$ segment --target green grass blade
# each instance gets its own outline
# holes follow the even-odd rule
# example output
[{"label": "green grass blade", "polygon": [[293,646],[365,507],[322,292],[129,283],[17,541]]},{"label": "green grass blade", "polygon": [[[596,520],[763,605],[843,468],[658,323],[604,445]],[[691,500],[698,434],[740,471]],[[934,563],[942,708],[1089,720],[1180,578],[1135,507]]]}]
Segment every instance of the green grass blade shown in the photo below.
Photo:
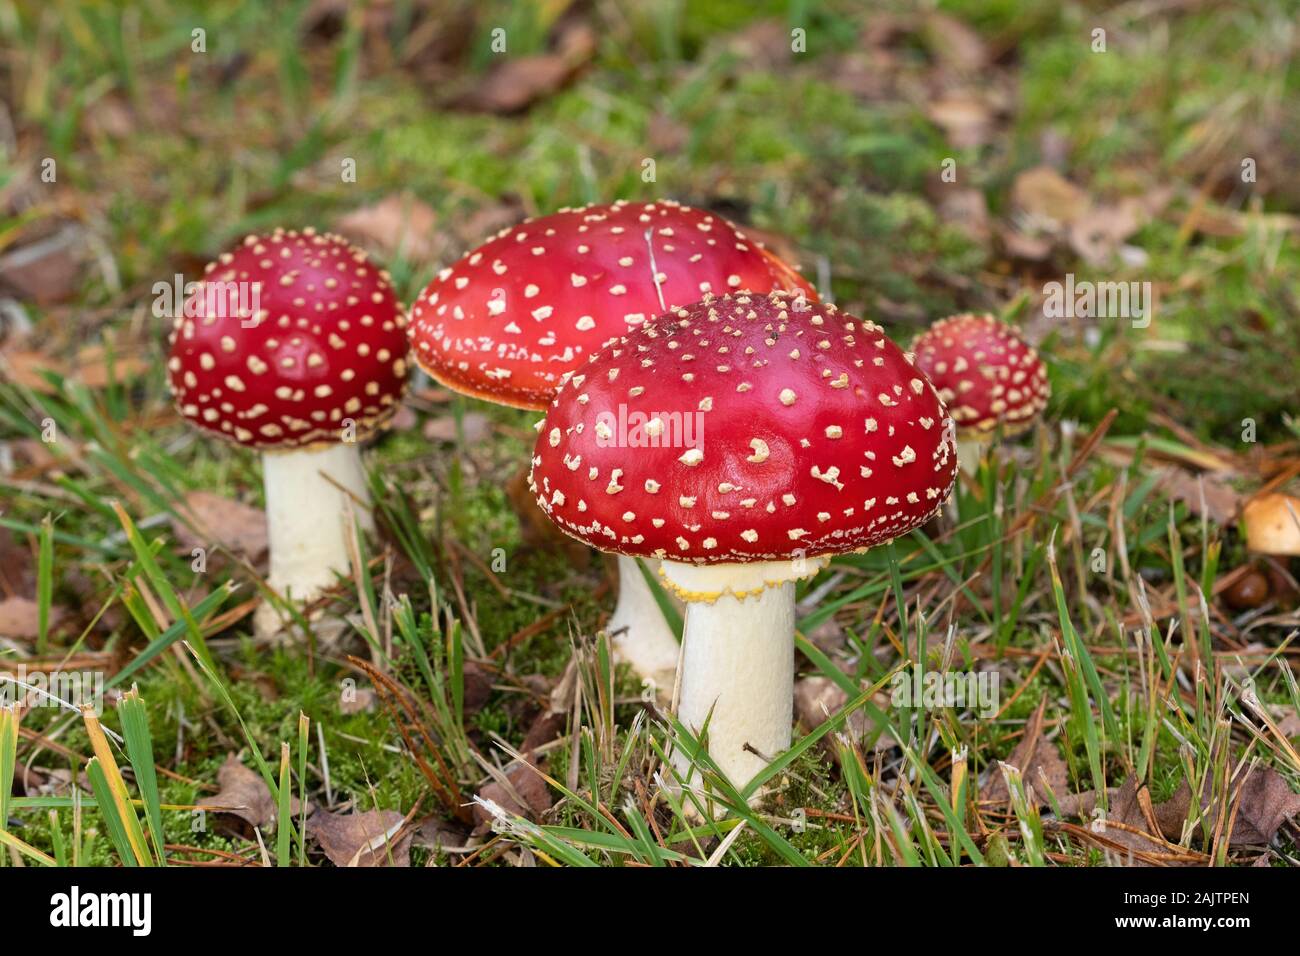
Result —
[{"label": "green grass blade", "polygon": [[848,701],[837,714],[833,715],[808,734],[801,738],[764,768],[740,791],[746,799],[756,793],[761,786],[784,770],[827,734],[841,727],[852,713],[869,702],[871,697],[892,680],[894,674],[903,666],[902,662],[875,683]]},{"label": "green grass blade", "polygon": [[117,805],[108,782],[98,758],[91,758],[86,767],[86,773],[96,800],[96,805],[100,812],[120,860],[125,867],[136,867],[140,865],[128,839],[126,827],[118,811]]},{"label": "green grass blade", "polygon": [[665,590],[659,580],[657,575],[649,569],[643,559],[635,558],[638,569],[650,590],[665,619],[680,643],[683,636],[684,620],[671,598]]},{"label": "green grass blade", "polygon": [[41,524],[39,539],[37,586],[38,631],[36,648],[39,655],[45,655],[48,646],[50,615],[53,593],[53,522],[50,516],[46,515]]},{"label": "green grass blade", "polygon": [[166,866],[165,844],[161,810],[161,800],[158,785],[146,705],[134,687],[122,697],[117,706],[127,750],[127,754],[144,807],[146,820],[158,860]]},{"label": "green grass blade", "polygon": [[310,720],[305,713],[300,712],[298,726],[298,765],[300,810],[299,815],[298,865],[303,868],[306,864],[305,854],[307,807],[307,761],[308,757]]},{"label": "green grass blade", "polygon": [[[0,829],[7,829],[12,796],[17,754],[18,727],[20,719],[18,704],[0,706]],[[7,865],[8,854],[0,854],[0,867]]]},{"label": "green grass blade", "polygon": [[290,801],[291,787],[290,766],[291,762],[290,745],[286,742],[282,742],[281,747],[279,775],[279,790],[277,803],[276,858],[277,867],[288,867],[291,863],[291,835],[294,830]]},{"label": "green grass blade", "polygon": [[13,848],[23,855],[46,866],[54,867],[60,864],[53,858],[9,833],[6,829],[0,827],[0,844]]},{"label": "green grass blade", "polygon": [[[149,866],[155,864],[146,844],[145,836],[110,744],[98,717],[90,707],[82,709],[83,724],[95,755],[94,761],[97,773],[104,779],[107,789],[102,795],[97,788],[96,795],[99,808],[104,816],[116,820],[136,865]],[[103,802],[106,796],[112,803]]]},{"label": "green grass blade", "polygon": [[58,810],[51,808],[48,812],[49,828],[56,866],[62,868],[69,866],[68,847],[63,831],[62,822]]},{"label": "green grass blade", "polygon": [[[123,683],[187,633],[188,623],[181,621],[176,621],[155,638],[129,663],[106,683],[106,687],[113,687]],[[200,621],[217,610],[236,589],[237,585],[233,582],[229,582],[210,593],[193,608],[193,616]]]}]

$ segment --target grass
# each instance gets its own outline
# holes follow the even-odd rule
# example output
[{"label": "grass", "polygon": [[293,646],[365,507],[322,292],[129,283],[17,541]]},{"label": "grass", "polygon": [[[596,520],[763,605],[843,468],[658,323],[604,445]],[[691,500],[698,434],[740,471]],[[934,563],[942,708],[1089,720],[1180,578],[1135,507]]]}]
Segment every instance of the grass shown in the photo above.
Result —
[{"label": "grass", "polygon": [[[1015,89],[988,143],[957,148],[925,114],[935,88],[966,81],[911,22],[913,8],[885,5],[901,26],[877,67],[897,82],[878,97],[848,87],[843,64],[864,46],[856,3],[610,4],[594,60],[573,83],[512,118],[459,112],[443,96],[444,83],[477,84],[491,69],[490,30],[505,27],[512,56],[541,52],[563,5],[462,4],[394,4],[395,18],[305,29],[254,4],[60,3],[47,10],[0,0],[5,103],[21,136],[0,163],[0,185],[24,190],[25,203],[0,207],[0,253],[24,245],[46,221],[76,220],[98,241],[67,302],[23,306],[34,333],[22,347],[67,360],[91,342],[111,355],[102,388],[0,365],[0,440],[7,448],[0,521],[37,609],[36,637],[0,645],[4,668],[85,667],[106,672],[110,706],[96,718],[51,705],[0,714],[0,862],[12,865],[324,865],[305,810],[391,810],[452,829],[454,850],[415,840],[415,865],[1102,865],[1123,858],[1063,802],[1094,789],[1102,806],[1132,777],[1159,803],[1179,790],[1231,795],[1252,760],[1300,787],[1300,761],[1280,722],[1297,708],[1294,598],[1243,610],[1226,599],[1252,557],[1237,529],[1159,483],[1171,463],[1247,494],[1271,479],[1295,483],[1300,434],[1294,375],[1300,355],[1295,183],[1297,81],[1284,4],[1255,0],[1228,8],[1066,7],[1046,2],[941,3],[994,51],[979,78]],[[162,365],[164,332],[148,312],[154,283],[191,273],[243,233],[278,225],[330,225],[341,214],[402,191],[431,207],[440,244],[431,260],[383,253],[404,300],[479,236],[472,224],[611,198],[678,197],[793,239],[806,269],[842,308],[881,320],[899,342],[949,310],[995,308],[1041,337],[1055,393],[1043,425],[999,449],[939,524],[866,554],[843,556],[801,592],[797,669],[844,694],[760,779],[767,795],[756,807],[715,769],[693,733],[644,701],[633,677],[612,668],[600,626],[612,604],[609,568],[537,537],[507,489],[530,453],[532,416],[456,398],[417,382],[408,427],[385,435],[368,454],[383,535],[358,541],[355,567],[330,600],[353,640],[344,650],[258,647],[248,635],[259,579],[239,555],[215,552],[199,572],[172,530],[179,503],[194,489],[261,504],[256,458],[187,433],[169,407]],[[1143,255],[1103,269],[1058,251],[1047,264],[1016,260],[945,219],[934,202],[939,163],[950,155],[996,217],[1009,217],[1011,186],[1056,137],[1063,171],[1099,203],[1169,191],[1169,202],[1126,240]],[[1153,283],[1161,306],[1148,330],[1117,319],[1043,321],[1031,296],[1062,273]],[[1002,688],[998,715],[892,705],[889,681],[914,667],[938,675],[996,671]],[[195,810],[231,751],[259,776],[276,808],[265,833],[238,832]],[[1175,853],[1197,863],[1248,864],[1261,855],[1192,803]],[[533,819],[475,798],[519,757],[542,769],[553,806]],[[1007,764],[1041,703],[1044,739],[1066,767],[1064,791]],[[732,41],[763,18],[808,32],[808,53],[754,61]],[[445,63],[415,41],[440,23],[464,25],[465,56]],[[538,715],[558,700],[566,712],[558,735],[527,755],[519,749]],[[11,783],[33,768],[89,783],[35,794]],[[1271,865],[1297,864],[1297,828],[1289,823],[1267,853]],[[682,130],[677,146],[650,145],[663,117]],[[1234,178],[1243,152],[1259,163],[1255,189]],[[423,425],[452,419],[456,440],[425,440]],[[30,179],[44,156],[57,161],[56,184]],[[487,415],[485,438],[465,438],[468,413]],[[697,753],[687,774],[667,759],[672,750]],[[1105,55],[1088,49],[1094,26],[1108,30]],[[349,707],[356,687],[374,691],[372,708]],[[206,53],[192,53],[194,27],[206,29]],[[1010,800],[981,797],[1000,780]]]}]

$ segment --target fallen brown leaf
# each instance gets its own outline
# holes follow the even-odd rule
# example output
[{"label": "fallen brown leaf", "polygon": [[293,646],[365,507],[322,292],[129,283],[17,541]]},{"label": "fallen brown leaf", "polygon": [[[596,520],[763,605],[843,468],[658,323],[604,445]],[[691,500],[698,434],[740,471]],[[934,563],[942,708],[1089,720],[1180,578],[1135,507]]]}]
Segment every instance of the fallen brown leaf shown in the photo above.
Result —
[{"label": "fallen brown leaf", "polygon": [[[269,789],[259,774],[243,765],[236,754],[230,752],[218,773],[219,791],[216,795],[200,799],[197,804],[204,807],[211,807],[221,816],[235,817],[254,827],[267,831],[272,830],[276,822],[278,809]],[[298,800],[291,797],[291,812],[296,816],[298,812]]]},{"label": "fallen brown leaf", "polygon": [[928,118],[942,129],[953,147],[960,149],[982,146],[990,140],[994,126],[992,110],[978,94],[964,91],[953,91],[930,104],[927,110]]},{"label": "fallen brown leaf", "polygon": [[1018,174],[1012,186],[1011,195],[1013,204],[1024,213],[1062,228],[1067,227],[1081,217],[1089,209],[1090,201],[1084,190],[1066,179],[1054,169],[1048,166],[1037,166]]},{"label": "fallen brown leaf", "polygon": [[[33,472],[40,473],[53,466],[59,461],[50,451],[50,446],[44,442],[36,439],[22,438],[6,443],[13,456],[15,464],[20,469],[29,469]],[[69,442],[68,450],[72,453],[71,449],[75,444],[62,435],[60,440]]]},{"label": "fallen brown leaf", "polygon": [[[478,792],[479,797],[491,801],[511,813],[535,820],[552,807],[552,799],[548,786],[539,773],[526,763],[514,762],[506,769],[505,774],[509,787],[493,779]],[[494,818],[481,804],[475,803],[473,807],[473,818],[480,828],[486,828]],[[525,753],[531,763],[536,763],[536,759]]]},{"label": "fallen brown leaf", "polygon": [[[1240,783],[1239,803],[1229,840],[1229,846],[1267,844],[1273,840],[1283,823],[1300,813],[1300,795],[1292,792],[1286,778],[1268,766],[1256,764],[1243,772],[1244,778],[1233,783],[1231,793],[1220,796],[1218,803],[1211,809],[1208,783],[1202,801],[1202,812],[1210,821],[1216,820],[1224,797],[1235,797]],[[1171,799],[1157,807],[1156,817],[1167,839],[1175,841],[1181,837],[1181,828],[1190,808],[1191,790],[1184,779]],[[1227,808],[1230,817],[1233,809],[1231,805]]]},{"label": "fallen brown leaf", "polygon": [[230,676],[241,684],[254,687],[264,701],[271,702],[281,699],[280,685],[273,676],[265,672],[245,667],[237,663],[231,663],[230,668]]},{"label": "fallen brown leaf", "polygon": [[[1049,804],[1042,783],[1044,776],[1057,799],[1069,793],[1069,768],[1060,756],[1054,743],[1047,739],[1044,733],[1046,698],[1044,698],[1026,725],[1022,738],[1004,763],[1019,769],[1027,790],[1031,788],[1040,807]],[[991,801],[995,806],[1008,802],[1010,795],[1002,773],[993,772],[980,794],[982,801]]]},{"label": "fallen brown leaf", "polygon": [[1146,219],[1142,204],[1138,199],[1126,198],[1117,203],[1093,206],[1069,224],[1068,235],[1070,246],[1085,262],[1095,266],[1109,265],[1118,254],[1122,243],[1137,231]]},{"label": "fallen brown leaf", "polygon": [[[1105,819],[1144,831],[1139,835],[1114,827],[1099,829],[1110,838],[1130,849],[1145,852],[1168,852],[1167,848],[1160,848],[1155,838],[1158,834],[1171,843],[1181,840],[1183,826],[1190,810],[1191,790],[1184,779],[1170,799],[1159,804],[1152,803],[1147,787],[1138,787],[1131,776],[1121,788],[1108,790],[1109,811]],[[1286,778],[1270,767],[1256,764],[1240,784],[1239,804],[1229,841],[1230,846],[1268,844],[1273,840],[1283,823],[1300,813],[1300,795],[1292,792]],[[1089,819],[1096,801],[1096,791],[1087,791],[1060,801],[1063,813]],[[1211,807],[1208,781],[1201,809],[1203,817],[1213,823],[1218,818],[1224,797],[1237,797],[1237,784]],[[1230,817],[1233,808],[1229,806],[1227,812]]]},{"label": "fallen brown leaf", "polygon": [[796,680],[794,688],[794,708],[797,721],[805,730],[812,730],[839,711],[847,702],[847,694],[832,679],[819,675],[813,675]]},{"label": "fallen brown leaf", "polygon": [[471,110],[501,114],[517,113],[563,87],[594,54],[596,45],[595,31],[586,23],[574,20],[561,29],[552,52],[526,56],[506,58],[491,69],[477,87],[461,98],[458,105]]},{"label": "fallen brown leaf", "polygon": [[87,132],[92,138],[127,139],[136,131],[135,116],[130,106],[123,97],[115,94],[110,94],[98,98],[86,106],[81,119]]},{"label": "fallen brown leaf", "polygon": [[[842,710],[848,701],[847,693],[833,681],[820,674],[797,679],[794,690],[794,707],[797,720],[805,730],[811,731]],[[874,729],[864,709],[860,708],[849,715],[839,733],[860,744],[864,742],[867,735]],[[877,753],[892,749],[896,743],[886,730],[876,738],[872,749]],[[839,750],[833,738],[824,738],[819,743],[824,753],[833,761],[838,762]]]},{"label": "fallen brown leaf", "polygon": [[389,258],[401,256],[415,262],[428,262],[437,258],[443,245],[436,231],[437,216],[431,207],[408,193],[389,195],[376,203],[353,210],[338,219],[336,225],[339,232],[362,245],[373,246]]},{"label": "fallen brown leaf", "polygon": [[187,551],[197,548],[210,548],[217,543],[256,565],[266,554],[268,547],[266,514],[260,509],[237,502],[208,491],[192,491],[185,496],[184,508],[202,533],[197,533],[181,520],[173,518],[172,527],[179,546]]},{"label": "fallen brown leaf", "polygon": [[458,217],[452,227],[457,237],[464,246],[477,246],[489,237],[501,230],[517,223],[524,217],[524,209],[522,204],[515,196],[502,201],[481,206],[463,217]]},{"label": "fallen brown leaf", "polygon": [[987,45],[979,33],[962,21],[942,13],[932,12],[925,15],[922,25],[922,34],[927,46],[941,63],[955,70],[968,72],[978,70],[988,65],[990,61],[990,53]]},{"label": "fallen brown leaf", "polygon": [[961,188],[954,185],[945,184],[937,189],[937,212],[942,221],[957,228],[977,243],[984,244],[988,242],[992,233],[989,211],[986,198],[982,191],[974,188]]},{"label": "fallen brown leaf", "polygon": [[564,712],[558,712],[545,708],[534,720],[529,729],[521,746],[524,752],[530,752],[547,744],[562,734],[567,726],[568,714]]},{"label": "fallen brown leaf", "polygon": [[524,692],[507,695],[504,704],[508,716],[519,725],[531,725],[545,709],[557,710],[561,709],[549,705],[549,700],[552,695],[553,678],[540,674],[535,673],[520,675],[518,681]]},{"label": "fallen brown leaf", "polygon": [[851,50],[828,61],[827,80],[836,87],[862,100],[880,102],[896,97],[896,74],[898,58],[892,51],[884,49],[874,49],[869,51]]},{"label": "fallen brown leaf", "polygon": [[[1135,777],[1130,777],[1109,801],[1109,809],[1104,820],[1094,821],[1094,829],[1131,851],[1146,853],[1165,853],[1169,852],[1157,835],[1163,836],[1161,818],[1167,825],[1178,818],[1178,805],[1162,804],[1159,815],[1150,801],[1149,790],[1145,786],[1138,788]],[[1139,860],[1130,858],[1123,861],[1129,865],[1147,865]],[[1123,826],[1110,826],[1114,822]]]},{"label": "fallen brown leaf", "polygon": [[[426,420],[421,433],[428,441],[453,442],[457,439],[456,419],[452,414]],[[477,444],[487,437],[491,422],[487,415],[479,412],[469,412],[462,415],[461,422],[465,444]]]},{"label": "fallen brown leaf", "polygon": [[[25,597],[15,596],[0,600],[0,637],[16,640],[31,641],[39,639],[38,602]],[[51,606],[49,614],[49,629],[52,634],[65,617],[65,611],[57,606]]]},{"label": "fallen brown leaf", "polygon": [[18,542],[7,528],[0,527],[0,589],[10,596],[22,593],[34,593],[36,580],[35,562],[29,550]]},{"label": "fallen brown leaf", "polygon": [[17,384],[45,394],[54,394],[56,390],[41,373],[47,371],[94,389],[102,389],[111,384],[121,384],[145,374],[150,368],[150,362],[141,355],[116,353],[110,354],[103,346],[93,345],[82,349],[71,363],[33,350],[12,350],[5,355],[3,368],[7,376]]},{"label": "fallen brown leaf", "polygon": [[307,832],[319,845],[329,860],[339,867],[410,867],[411,834],[409,830],[398,832],[405,818],[401,813],[387,810],[356,812],[344,815],[319,810],[307,820]]},{"label": "fallen brown leaf", "polygon": [[409,431],[415,428],[418,423],[418,415],[409,403],[404,403],[398,409],[389,423],[389,428],[394,432],[399,433]]},{"label": "fallen brown leaf", "polygon": [[1241,787],[1240,804],[1229,842],[1230,845],[1247,844],[1268,844],[1274,839],[1283,823],[1300,813],[1300,794],[1293,793],[1286,778],[1270,767],[1257,763],[1249,772]]},{"label": "fallen brown leaf", "polygon": [[47,371],[65,377],[70,373],[67,363],[35,350],[9,349],[0,354],[0,368],[8,380],[23,387],[53,395],[55,389],[46,382],[42,374]]},{"label": "fallen brown leaf", "polygon": [[741,30],[726,37],[724,41],[725,48],[743,62],[752,66],[760,66],[764,69],[775,69],[788,64],[793,59],[792,36],[790,28],[781,21],[774,19],[756,20]]},{"label": "fallen brown leaf", "polygon": [[647,141],[652,155],[664,155],[674,153],[680,149],[689,141],[690,133],[689,129],[665,113],[657,112],[650,117],[647,127]]},{"label": "fallen brown leaf", "polygon": [[815,647],[832,658],[843,658],[852,652],[848,649],[848,637],[846,629],[832,617],[826,620],[805,634],[810,643]]},{"label": "fallen brown leaf", "polygon": [[462,827],[435,816],[425,818],[417,824],[412,833],[412,845],[431,850],[447,850],[466,846],[470,841],[470,834]]},{"label": "fallen brown leaf", "polygon": [[[38,766],[19,765],[15,769],[14,782],[24,796],[30,797],[43,796],[67,796],[72,788],[72,772],[66,768],[49,768]],[[77,781],[80,788],[88,793],[93,792],[88,776],[83,772],[78,775]]]},{"label": "fallen brown leaf", "polygon": [[466,660],[463,670],[463,709],[466,717],[478,713],[490,698],[495,672],[485,665],[473,660]]},{"label": "fallen brown leaf", "polygon": [[377,704],[377,696],[373,688],[365,687],[360,687],[340,699],[339,710],[342,715],[349,715],[374,711]]},{"label": "fallen brown leaf", "polygon": [[[1097,795],[1095,790],[1088,790],[1075,794],[1058,795],[1058,801],[1063,817],[1078,817],[1085,820],[1090,818],[1096,806]],[[1116,788],[1108,788],[1106,792],[1108,800],[1112,799],[1117,792]]]},{"label": "fallen brown leaf", "polygon": [[78,290],[80,274],[87,258],[82,228],[77,225],[64,225],[45,237],[15,248],[0,257],[0,287],[10,288],[17,297],[45,306],[68,300]]},{"label": "fallen brown leaf", "polygon": [[1014,258],[1030,262],[1042,262],[1050,257],[1054,243],[1052,237],[1039,234],[1030,235],[1015,229],[1000,227],[998,231],[998,236],[1006,253]]},{"label": "fallen brown leaf", "polygon": [[72,371],[72,377],[88,388],[101,389],[114,384],[121,384],[140,377],[150,370],[151,362],[144,356],[134,352],[111,351],[97,344],[88,346],[78,351]]},{"label": "fallen brown leaf", "polygon": [[1220,525],[1229,525],[1239,510],[1243,496],[1226,483],[1208,474],[1196,474],[1184,469],[1172,466],[1164,469],[1160,479],[1160,486],[1171,497],[1186,504],[1193,514],[1206,517]]}]

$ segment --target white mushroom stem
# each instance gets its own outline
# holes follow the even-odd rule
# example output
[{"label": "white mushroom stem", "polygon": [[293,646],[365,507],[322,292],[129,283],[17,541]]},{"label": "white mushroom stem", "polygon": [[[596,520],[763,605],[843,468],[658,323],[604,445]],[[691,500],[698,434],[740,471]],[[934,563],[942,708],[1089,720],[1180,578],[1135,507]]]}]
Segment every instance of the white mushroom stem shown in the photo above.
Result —
[{"label": "white mushroom stem", "polygon": [[[701,566],[665,561],[660,571],[665,583],[687,602],[678,718],[694,735],[703,732],[707,720],[708,754],[736,788],[743,788],[773,759],[790,746],[793,715],[793,675],[796,579],[814,575],[829,561],[826,557],[795,560]],[[674,765],[689,787],[699,787],[699,776],[691,771],[689,753],[674,752]]]},{"label": "white mushroom stem", "polygon": [[[373,528],[369,494],[358,442],[331,444],[318,449],[266,452],[262,457],[270,558],[269,586],[279,594],[298,603],[308,602],[335,582],[337,573],[346,574],[350,566],[348,542],[352,532],[350,521],[357,520],[366,531]],[[280,627],[279,611],[268,601],[260,605],[254,626],[259,634],[271,634]]]},{"label": "white mushroom stem", "polygon": [[979,466],[992,442],[992,436],[987,433],[978,433],[974,434],[959,434],[957,441],[957,452],[959,468],[964,475],[972,477],[977,474]]},{"label": "white mushroom stem", "polygon": [[[618,600],[606,630],[613,635],[613,651],[617,660],[628,663],[642,680],[651,684],[660,701],[668,702],[673,690],[680,646],[639,566],[636,558],[618,554],[619,589]],[[659,562],[651,560],[651,569],[656,569]]]}]

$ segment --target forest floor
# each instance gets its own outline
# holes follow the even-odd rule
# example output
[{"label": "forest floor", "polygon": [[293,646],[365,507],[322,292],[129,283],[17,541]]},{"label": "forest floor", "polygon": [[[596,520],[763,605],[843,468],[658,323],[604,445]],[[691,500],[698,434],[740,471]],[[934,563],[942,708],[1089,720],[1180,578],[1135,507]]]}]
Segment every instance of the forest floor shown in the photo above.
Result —
[{"label": "forest floor", "polygon": [[[239,866],[275,863],[754,865],[1300,864],[1299,565],[1246,551],[1241,509],[1263,491],[1300,492],[1300,34],[1285,2],[1069,4],[1040,0],[863,5],[852,1],[546,4],[432,0],[351,10],[336,2],[256,3],[0,3],[0,671],[102,673],[105,727],[55,706],[0,719],[0,826],[8,860],[116,864],[121,857]],[[320,609],[346,638],[264,647],[250,636],[267,550],[258,457],[187,430],[168,399],[157,284],[199,277],[203,264],[246,234],[283,225],[338,230],[373,252],[409,303],[434,273],[499,228],[565,205],[669,197],[718,212],[762,236],[844,310],[879,321],[900,344],[952,311],[992,310],[1022,328],[1048,362],[1054,397],[1034,431],[1000,446],[939,522],[867,554],[845,556],[800,589],[796,745],[765,774],[769,795],[757,806],[703,768],[728,812],[701,824],[663,782],[665,750],[685,732],[610,665],[601,626],[614,602],[613,564],[549,532],[520,484],[537,416],[475,402],[417,378],[394,426],[369,451],[382,527]],[[992,708],[896,706],[890,686],[919,662],[927,671],[996,681]],[[1128,282],[1151,310],[1054,310],[1051,283]],[[107,807],[116,762],[136,803]]]}]

